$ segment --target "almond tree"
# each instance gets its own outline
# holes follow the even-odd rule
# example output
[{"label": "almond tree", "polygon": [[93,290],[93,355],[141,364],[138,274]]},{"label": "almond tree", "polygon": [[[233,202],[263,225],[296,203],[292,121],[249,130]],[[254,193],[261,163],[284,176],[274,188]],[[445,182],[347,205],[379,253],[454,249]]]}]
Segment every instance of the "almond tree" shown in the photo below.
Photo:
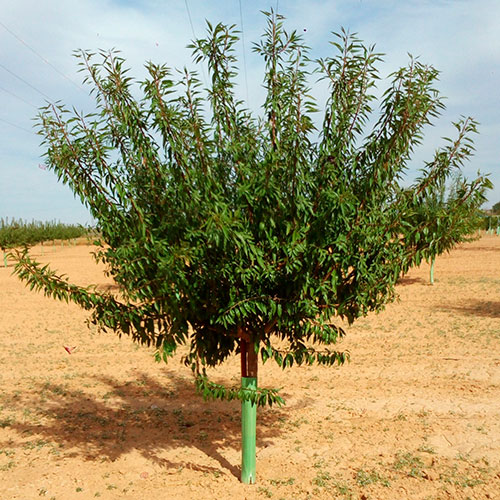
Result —
[{"label": "almond tree", "polygon": [[409,237],[413,239],[413,244],[420,249],[421,254],[430,265],[430,284],[434,284],[434,274],[435,260],[437,256],[449,251],[459,243],[477,239],[477,231],[484,223],[480,206],[485,202],[483,187],[492,186],[481,178],[475,179],[476,189],[471,189],[469,184],[460,174],[453,178],[448,190],[443,179],[436,187],[435,191],[428,191],[421,201],[414,213],[410,213],[408,222],[416,228],[424,224],[423,229],[414,231]]},{"label": "almond tree", "polygon": [[[414,147],[421,141],[423,128],[444,108],[435,86],[438,71],[414,59],[392,75],[377,111],[372,109],[381,55],[344,30],[333,38],[332,56],[312,62],[299,34],[285,32],[282,17],[267,12],[267,30],[253,49],[265,60],[264,83],[267,92],[261,116],[255,117],[235,95],[237,33],[234,26],[208,24],[207,37],[191,43],[194,60],[208,65],[211,85],[204,91],[196,73],[185,69],[178,77],[168,66],[147,63],[148,78],[140,84],[143,96],[137,100],[135,84],[118,53],[78,53],[97,105],[97,113],[84,115],[55,104],[42,109],[38,122],[46,150],[46,165],[89,207],[100,235],[96,254],[120,288],[119,296],[75,285],[33,260],[28,253],[19,253],[16,272],[30,286],[56,298],[70,300],[91,312],[91,321],[103,329],[131,336],[136,342],[157,347],[157,357],[167,360],[180,344],[190,346],[185,362],[192,368],[198,389],[206,398],[241,399],[243,445],[242,482],[255,483],[255,431],[257,406],[283,402],[276,390],[257,386],[258,361],[273,360],[284,368],[304,364],[344,364],[349,354],[332,348],[344,334],[339,321],[350,322],[382,307],[394,298],[397,277],[419,262],[427,247],[415,245],[414,233],[423,232],[431,221],[407,222],[422,200],[469,157],[473,121],[466,119],[457,123],[458,138],[439,149],[410,189],[403,190],[400,185]],[[241,387],[227,387],[210,380],[207,371],[236,353],[241,357]],[[314,117],[319,107],[311,95],[308,81],[314,72],[329,83],[329,97],[320,107],[324,117],[317,130]],[[489,181],[481,177],[463,186],[469,196],[481,196]]]}]

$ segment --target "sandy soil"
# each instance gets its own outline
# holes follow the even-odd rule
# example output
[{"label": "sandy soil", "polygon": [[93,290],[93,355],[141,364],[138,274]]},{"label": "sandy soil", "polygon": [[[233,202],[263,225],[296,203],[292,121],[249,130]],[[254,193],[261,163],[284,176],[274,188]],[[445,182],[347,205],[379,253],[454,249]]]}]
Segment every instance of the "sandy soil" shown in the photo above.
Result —
[{"label": "sandy soil", "polygon": [[[428,265],[412,271],[398,286],[399,302],[389,305],[383,313],[363,319],[349,329],[342,347],[351,350],[351,363],[341,368],[302,367],[284,371],[269,363],[260,368],[261,386],[281,387],[288,406],[259,411],[257,465],[258,485],[245,486],[239,483],[240,447],[240,413],[238,403],[203,402],[193,389],[190,372],[176,360],[167,365],[154,363],[151,350],[136,346],[129,339],[97,333],[85,325],[86,314],[75,306],[58,302],[30,291],[12,275],[12,266],[0,269],[0,499],[175,499],[406,499],[500,499],[500,238],[492,235],[460,247],[436,261],[435,286],[428,285]],[[82,246],[34,248],[31,254],[70,276],[75,283],[111,285],[90,257],[91,247]],[[216,379],[237,383],[239,364],[235,358],[215,374]],[[78,347],[69,355],[62,346]]]}]

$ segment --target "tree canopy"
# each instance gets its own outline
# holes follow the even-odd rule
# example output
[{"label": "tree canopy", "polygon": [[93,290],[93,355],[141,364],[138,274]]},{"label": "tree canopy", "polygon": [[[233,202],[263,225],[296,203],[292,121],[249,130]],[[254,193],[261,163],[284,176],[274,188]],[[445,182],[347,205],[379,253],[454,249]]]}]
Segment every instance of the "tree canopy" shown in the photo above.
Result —
[{"label": "tree canopy", "polygon": [[[89,208],[98,229],[96,259],[104,263],[121,291],[116,295],[70,283],[65,277],[34,261],[27,252],[19,252],[16,273],[32,287],[58,299],[72,300],[91,312],[91,321],[103,329],[132,336],[139,343],[155,346],[165,361],[181,344],[190,346],[185,361],[195,372],[198,388],[208,397],[249,399],[258,404],[280,401],[274,390],[228,388],[209,382],[205,369],[219,364],[235,353],[242,353],[245,370],[256,371],[257,358],[275,360],[279,365],[343,363],[349,355],[332,347],[344,333],[339,320],[350,322],[394,300],[397,277],[422,260],[435,242],[452,230],[444,224],[429,238],[436,217],[413,218],[414,213],[471,157],[476,123],[469,117],[456,122],[456,138],[446,139],[410,187],[402,187],[412,153],[422,140],[425,127],[438,117],[444,105],[436,86],[439,71],[413,58],[391,76],[378,106],[374,90],[381,77],[377,67],[383,56],[344,30],[331,41],[332,55],[312,62],[300,34],[285,32],[282,17],[267,12],[267,30],[253,49],[263,58],[266,97],[258,117],[236,96],[237,61],[235,51],[238,36],[235,26],[207,24],[207,36],[190,44],[194,61],[208,65],[210,86],[204,90],[198,74],[187,69],[177,72],[165,65],[147,62],[148,77],[138,85],[126,69],[124,60],[117,52],[77,53],[98,110],[85,115],[60,104],[48,104],[37,117],[47,165]],[[453,204],[481,203],[490,180],[480,175],[471,181],[462,180]],[[325,79],[330,89],[325,103],[319,103],[311,96],[311,79]],[[454,216],[450,213],[439,216],[441,222]]]}]

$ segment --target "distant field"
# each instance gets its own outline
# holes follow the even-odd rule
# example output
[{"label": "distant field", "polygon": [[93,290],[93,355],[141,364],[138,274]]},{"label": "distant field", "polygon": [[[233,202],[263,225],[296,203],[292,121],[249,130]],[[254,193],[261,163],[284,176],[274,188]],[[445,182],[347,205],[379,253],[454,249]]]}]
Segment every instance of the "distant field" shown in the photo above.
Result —
[{"label": "distant field", "polygon": [[[479,241],[463,245],[436,261],[434,286],[428,285],[428,265],[415,269],[398,284],[399,301],[351,326],[341,348],[351,351],[351,363],[340,368],[302,367],[284,371],[269,363],[261,367],[260,382],[265,387],[282,387],[287,407],[259,410],[257,445],[258,484],[246,487],[239,482],[240,448],[240,411],[237,403],[205,402],[193,392],[190,370],[175,359],[168,365],[154,363],[151,350],[136,346],[127,339],[97,333],[85,325],[86,314],[78,308],[29,291],[12,274],[12,263],[0,269],[0,499],[216,499],[302,499],[499,499],[500,479],[500,237],[485,234]],[[91,258],[92,247],[83,244],[42,250],[40,244],[31,248],[31,254],[82,285],[94,283],[111,290],[113,285]],[[236,358],[217,371],[213,379],[238,383],[239,362]]]}]

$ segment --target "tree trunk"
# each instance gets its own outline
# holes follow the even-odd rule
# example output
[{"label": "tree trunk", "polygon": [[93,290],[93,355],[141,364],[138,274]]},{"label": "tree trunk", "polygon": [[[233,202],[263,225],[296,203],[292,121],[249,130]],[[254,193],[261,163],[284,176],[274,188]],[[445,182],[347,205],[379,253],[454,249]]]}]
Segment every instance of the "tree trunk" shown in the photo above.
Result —
[{"label": "tree trunk", "polygon": [[[257,409],[256,404],[246,401],[242,401],[242,458],[241,481],[246,484],[254,484],[256,480],[256,419]],[[243,389],[257,390],[257,383],[258,357],[255,351],[255,344],[240,337],[241,361],[241,384]]]}]

